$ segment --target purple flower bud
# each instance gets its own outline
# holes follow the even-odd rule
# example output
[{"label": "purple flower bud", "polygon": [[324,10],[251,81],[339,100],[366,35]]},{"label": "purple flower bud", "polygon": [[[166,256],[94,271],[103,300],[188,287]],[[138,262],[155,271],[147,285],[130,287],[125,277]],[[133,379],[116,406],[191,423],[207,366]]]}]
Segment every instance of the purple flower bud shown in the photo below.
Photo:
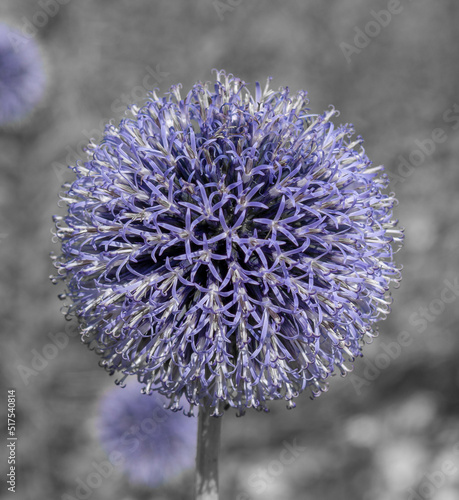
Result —
[{"label": "purple flower bud", "polygon": [[268,400],[285,398],[291,408],[295,397],[308,387],[314,396],[326,389],[325,380],[337,367],[343,374],[350,369],[344,364],[360,355],[364,340],[375,336],[374,323],[389,314],[389,286],[401,278],[393,259],[393,243],[399,244],[403,238],[392,217],[394,195],[382,193],[388,182],[382,167],[372,165],[349,125],[334,126],[330,119],[338,113],[332,109],[320,116],[309,113],[305,91],[292,96],[286,87],[276,92],[257,83],[254,96],[241,80],[220,70],[214,83],[196,84],[184,98],[176,85],[164,99],[154,93],[144,108],[131,107],[132,118],[122,120],[119,127],[108,126],[102,143],[90,147],[90,161],[74,167],[77,177],[62,199],[68,204],[68,215],[57,226],[57,235],[62,243],[62,256],[55,261],[59,276],[66,280],[72,304],[69,311],[80,319],[84,340],[98,350],[108,371],[137,375],[149,394],[153,389],[170,398],[173,410],[182,396],[192,405],[210,405],[218,416],[225,406],[265,409]]},{"label": "purple flower bud", "polygon": [[10,124],[19,121],[28,115],[43,96],[45,83],[45,76],[42,59],[37,46],[34,41],[26,38],[19,32],[3,24],[0,24],[0,125]]},{"label": "purple flower bud", "polygon": [[114,388],[101,399],[97,426],[102,445],[114,464],[124,470],[132,482],[144,484],[154,487],[179,475],[186,470],[195,466],[197,423],[196,419],[189,419],[178,413],[173,413],[164,409],[164,403],[168,401],[157,393],[149,396],[141,394],[136,385],[130,385],[122,389]]}]

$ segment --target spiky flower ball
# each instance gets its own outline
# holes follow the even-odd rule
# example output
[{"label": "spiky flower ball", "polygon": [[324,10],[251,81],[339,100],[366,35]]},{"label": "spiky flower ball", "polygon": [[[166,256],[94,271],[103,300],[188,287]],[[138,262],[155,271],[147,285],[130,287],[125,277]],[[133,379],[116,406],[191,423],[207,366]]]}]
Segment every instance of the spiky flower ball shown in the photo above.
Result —
[{"label": "spiky flower ball", "polygon": [[141,394],[135,385],[130,384],[122,390],[115,388],[108,392],[100,401],[97,427],[101,444],[114,463],[124,470],[132,482],[148,485],[154,487],[176,477],[188,469],[195,466],[197,419],[189,419],[180,414],[164,410],[164,404],[167,400],[158,394],[147,396]]},{"label": "spiky flower ball", "polygon": [[0,23],[0,125],[15,123],[26,117],[32,110],[44,94],[45,76],[43,62],[36,44],[33,40],[27,39],[21,33],[6,25]]},{"label": "spiky flower ball", "polygon": [[74,168],[77,178],[62,197],[68,206],[68,216],[57,220],[57,235],[62,243],[62,256],[56,260],[58,275],[66,279],[72,304],[68,310],[80,319],[84,339],[98,350],[108,370],[137,375],[148,391],[157,390],[172,400],[172,408],[183,394],[191,405],[211,405],[219,415],[225,406],[264,409],[268,400],[285,398],[291,408],[293,398],[309,387],[315,396],[327,387],[324,381],[337,367],[345,373],[345,362],[359,356],[364,339],[374,335],[374,323],[389,313],[389,285],[399,279],[391,244],[402,239],[392,215],[394,196],[382,192],[388,182],[382,167],[373,167],[349,125],[335,127],[330,120],[336,111],[314,116],[308,111],[305,91],[292,96],[285,87],[276,92],[256,84],[253,96],[242,80],[218,71],[216,83],[196,84],[183,99],[177,85],[166,98],[160,98],[154,93],[143,109],[131,108],[132,118],[122,120],[119,127],[108,126],[102,144],[90,146],[90,160]]}]

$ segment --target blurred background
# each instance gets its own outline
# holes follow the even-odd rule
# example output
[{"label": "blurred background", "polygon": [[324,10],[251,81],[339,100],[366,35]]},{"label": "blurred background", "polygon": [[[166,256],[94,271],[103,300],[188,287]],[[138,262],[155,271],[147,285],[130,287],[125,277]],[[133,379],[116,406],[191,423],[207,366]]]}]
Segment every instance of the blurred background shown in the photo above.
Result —
[{"label": "blurred background", "polygon": [[[97,438],[96,424],[99,398],[115,382],[98,365],[98,357],[84,347],[63,318],[56,295],[62,291],[48,281],[53,270],[48,253],[60,250],[51,240],[52,216],[56,211],[60,184],[73,178],[65,166],[76,162],[90,137],[99,141],[104,122],[121,119],[126,103],[142,103],[148,89],[159,87],[161,94],[180,81],[186,91],[195,81],[213,79],[212,68],[225,69],[252,84],[273,76],[273,86],[308,90],[311,111],[320,113],[331,104],[341,111],[340,121],[353,123],[365,140],[365,151],[376,164],[385,164],[400,203],[396,215],[406,229],[406,244],[397,259],[404,267],[402,286],[394,292],[393,314],[380,325],[380,335],[366,350],[350,376],[331,378],[329,392],[314,401],[299,397],[296,410],[286,411],[284,403],[273,404],[270,414],[249,413],[240,420],[230,413],[224,417],[220,468],[222,499],[382,500],[417,499],[457,500],[459,496],[459,340],[457,336],[459,301],[459,61],[459,3],[454,0],[289,0],[155,0],[1,0],[0,20],[16,27],[41,47],[48,81],[44,99],[22,124],[0,129],[0,239],[1,383],[17,391],[18,439],[18,499],[192,499],[193,471],[155,490],[133,483],[120,472],[98,481],[92,473],[107,457]],[[0,463],[3,491],[7,460]],[[87,492],[81,482],[96,485]]]}]

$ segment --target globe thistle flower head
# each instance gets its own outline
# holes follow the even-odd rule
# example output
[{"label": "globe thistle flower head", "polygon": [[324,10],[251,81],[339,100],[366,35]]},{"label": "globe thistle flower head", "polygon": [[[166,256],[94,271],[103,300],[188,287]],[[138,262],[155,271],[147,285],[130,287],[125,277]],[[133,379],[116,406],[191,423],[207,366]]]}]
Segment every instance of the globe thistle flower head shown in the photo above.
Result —
[{"label": "globe thistle flower head", "polygon": [[292,96],[286,87],[276,92],[257,83],[253,95],[243,81],[220,70],[214,83],[198,83],[182,98],[180,86],[173,87],[167,97],[159,98],[154,92],[144,108],[131,107],[131,117],[122,120],[118,127],[108,126],[101,145],[91,145],[90,160],[74,167],[77,178],[62,197],[68,208],[68,216],[57,219],[57,237],[62,241],[62,254],[55,262],[59,277],[66,279],[71,303],[68,312],[80,318],[84,340],[97,349],[108,371],[136,375],[148,393],[155,389],[170,399],[174,410],[183,395],[191,405],[210,405],[218,416],[225,407],[266,409],[266,401],[284,398],[292,408],[294,398],[307,388],[314,397],[326,389],[326,379],[337,369],[343,373],[351,369],[344,364],[361,355],[362,343],[375,335],[375,322],[389,314],[389,286],[401,277],[393,259],[393,245],[403,238],[392,217],[394,195],[382,193],[388,182],[382,167],[372,166],[350,124],[335,127],[330,119],[337,114],[333,108],[319,116],[309,112],[305,91]]},{"label": "globe thistle flower head", "polygon": [[115,388],[108,392],[100,401],[97,427],[101,443],[107,454],[116,456],[116,460],[132,482],[155,487],[179,475],[188,469],[193,467],[195,462],[197,422],[182,415],[165,410],[163,405],[167,400],[157,393],[149,396],[140,393],[139,387],[131,384],[121,389]]},{"label": "globe thistle flower head", "polygon": [[40,100],[44,93],[45,81],[45,74],[42,59],[37,46],[33,40],[27,39],[19,32],[4,24],[0,24],[0,125],[15,123],[26,117],[33,109]]}]

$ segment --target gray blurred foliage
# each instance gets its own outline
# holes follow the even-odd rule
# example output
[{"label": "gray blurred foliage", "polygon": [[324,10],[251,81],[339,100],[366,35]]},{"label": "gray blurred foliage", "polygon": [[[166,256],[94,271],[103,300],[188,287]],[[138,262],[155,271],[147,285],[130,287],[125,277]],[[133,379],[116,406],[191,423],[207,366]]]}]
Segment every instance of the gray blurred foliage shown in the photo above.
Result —
[{"label": "gray blurred foliage", "polygon": [[[141,100],[143,82],[149,68],[162,74],[156,84],[165,93],[170,85],[182,81],[185,91],[197,80],[210,80],[212,68],[223,68],[252,83],[272,75],[274,87],[288,85],[293,91],[303,88],[309,92],[311,110],[320,112],[332,104],[341,111],[340,121],[354,123],[358,134],[364,136],[366,152],[376,164],[384,164],[390,173],[399,173],[399,155],[408,156],[439,127],[447,138],[393,185],[400,202],[397,215],[406,229],[406,244],[398,259],[405,269],[402,287],[394,293],[393,314],[380,326],[380,335],[356,363],[354,374],[332,378],[329,392],[315,401],[299,397],[297,409],[287,412],[283,403],[273,405],[271,414],[248,413],[243,419],[225,416],[221,457],[222,499],[336,499],[393,500],[414,498],[459,499],[459,426],[458,311],[457,294],[448,304],[441,300],[446,281],[458,279],[459,213],[459,130],[448,112],[459,100],[458,34],[459,6],[456,0],[401,0],[402,9],[363,49],[346,60],[340,43],[353,44],[356,28],[364,29],[373,13],[387,8],[390,1],[344,0],[277,1],[273,0],[133,0],[69,0],[35,33],[46,61],[48,76],[47,98],[23,126],[0,130],[0,256],[0,282],[2,384],[17,389],[18,403],[19,499],[76,497],[77,478],[85,479],[106,457],[98,442],[94,426],[98,398],[113,381],[98,365],[98,357],[80,344],[77,336],[67,336],[69,343],[32,375],[21,375],[19,366],[32,368],[33,357],[51,343],[47,333],[57,334],[66,327],[56,295],[60,291],[47,280],[53,271],[48,254],[59,249],[51,241],[51,215],[57,212],[57,195],[63,182],[73,177],[63,169],[67,156],[97,134],[102,122],[121,117],[119,101],[125,95]],[[191,473],[153,492],[132,484],[120,473],[104,480],[88,497],[99,500],[191,499],[193,477]],[[1,0],[0,19],[20,27],[43,10],[44,0]],[[306,448],[289,465],[280,462],[285,443],[295,440]],[[386,369],[370,372],[384,345],[396,350]],[[407,332],[411,344],[398,350],[393,346],[401,332]],[[433,474],[451,461],[458,467],[449,474]],[[430,308],[429,319],[420,322],[420,308]],[[3,483],[6,464],[3,459],[0,466]]]}]

